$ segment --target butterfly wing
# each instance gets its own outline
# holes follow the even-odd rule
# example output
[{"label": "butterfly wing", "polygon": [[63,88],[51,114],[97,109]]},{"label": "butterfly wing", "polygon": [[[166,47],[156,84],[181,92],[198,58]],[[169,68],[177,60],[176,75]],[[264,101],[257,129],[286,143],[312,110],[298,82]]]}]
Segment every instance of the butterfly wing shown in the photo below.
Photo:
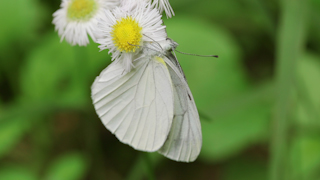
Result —
[{"label": "butterfly wing", "polygon": [[93,103],[97,113],[105,126],[122,142],[128,144],[136,149],[144,151],[156,151],[163,145],[169,133],[173,117],[173,92],[170,75],[165,63],[160,61],[156,58],[144,57],[133,63],[135,67],[130,72],[125,73],[124,69],[120,63],[114,62],[109,65],[96,79],[91,87]]},{"label": "butterfly wing", "polygon": [[190,90],[185,78],[184,74],[179,63],[174,56],[171,54],[164,58],[165,62],[169,65],[168,67],[171,77],[173,85],[174,99],[174,116],[170,132],[166,141],[162,148],[158,152],[169,158],[177,161],[190,162],[194,161],[198,156],[200,152],[202,144],[202,138],[201,127],[198,112]]}]

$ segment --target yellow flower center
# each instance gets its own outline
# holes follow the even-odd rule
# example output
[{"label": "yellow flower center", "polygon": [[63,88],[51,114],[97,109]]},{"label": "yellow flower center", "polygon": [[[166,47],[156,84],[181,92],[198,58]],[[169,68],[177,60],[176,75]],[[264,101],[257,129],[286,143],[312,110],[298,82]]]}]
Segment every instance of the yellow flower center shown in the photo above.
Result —
[{"label": "yellow flower center", "polygon": [[136,21],[130,17],[126,17],[128,18],[123,18],[119,21],[113,26],[112,25],[113,31],[111,32],[112,38],[113,36],[113,41],[118,50],[122,52],[124,51],[127,52],[135,52],[139,47],[142,37],[141,31],[142,29]]},{"label": "yellow flower center", "polygon": [[97,9],[97,4],[95,0],[72,0],[68,8],[67,13],[68,18],[72,20],[85,20],[85,21],[91,18],[96,11]]}]

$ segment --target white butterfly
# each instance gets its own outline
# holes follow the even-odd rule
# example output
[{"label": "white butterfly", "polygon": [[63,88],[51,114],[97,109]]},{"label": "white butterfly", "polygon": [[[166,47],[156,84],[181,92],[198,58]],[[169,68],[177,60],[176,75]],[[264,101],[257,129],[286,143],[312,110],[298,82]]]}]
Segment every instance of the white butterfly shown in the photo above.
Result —
[{"label": "white butterfly", "polygon": [[171,52],[179,45],[169,38],[160,44],[162,51],[154,51],[150,48],[146,48],[140,57],[133,61],[134,68],[129,72],[125,72],[121,63],[113,62],[105,69],[101,73],[95,80],[91,88],[93,103],[97,113],[105,126],[122,142],[129,145],[138,150],[152,152],[157,151],[167,157],[176,161],[191,162],[197,158],[200,152],[202,144],[202,135],[198,112],[190,90],[181,67],[175,56]]}]

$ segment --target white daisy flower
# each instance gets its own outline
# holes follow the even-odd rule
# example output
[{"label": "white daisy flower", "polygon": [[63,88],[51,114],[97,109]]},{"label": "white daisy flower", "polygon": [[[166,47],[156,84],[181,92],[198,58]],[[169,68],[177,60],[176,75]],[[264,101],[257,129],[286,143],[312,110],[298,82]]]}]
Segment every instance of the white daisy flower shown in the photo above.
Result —
[{"label": "white daisy flower", "polygon": [[[101,20],[98,25],[100,34],[99,35],[100,37],[97,42],[101,45],[98,47],[102,50],[109,49],[109,53],[112,53],[112,60],[116,60],[121,62],[125,68],[126,72],[130,71],[132,67],[132,63],[138,56],[137,55],[142,52],[144,47],[148,47],[152,44],[156,42],[165,41],[167,37],[166,31],[162,21],[161,16],[158,10],[153,8],[150,3],[142,3],[129,10],[121,7],[117,7],[113,10],[106,10],[105,15]],[[154,46],[156,51],[161,51],[155,48],[158,47]]]},{"label": "white daisy flower", "polygon": [[169,0],[153,0],[153,3],[156,8],[160,10],[159,11],[162,13],[164,10],[165,12],[167,17],[171,18],[171,17],[175,15],[173,10],[169,2]]},{"label": "white daisy flower", "polygon": [[61,7],[60,9],[56,11],[53,15],[54,18],[52,22],[55,26],[55,30],[58,31],[59,36],[61,36],[61,42],[64,38],[69,43],[73,45],[77,45],[84,46],[89,43],[88,34],[96,42],[97,36],[95,32],[97,27],[99,17],[103,16],[103,9],[111,9],[120,4],[118,0],[62,0]]},{"label": "white daisy flower", "polygon": [[160,13],[161,15],[164,10],[165,12],[167,17],[171,18],[171,17],[175,15],[173,10],[169,2],[169,0],[121,0],[120,2],[121,6],[125,9],[132,7],[141,3],[152,3],[152,6],[156,8],[160,11]]}]

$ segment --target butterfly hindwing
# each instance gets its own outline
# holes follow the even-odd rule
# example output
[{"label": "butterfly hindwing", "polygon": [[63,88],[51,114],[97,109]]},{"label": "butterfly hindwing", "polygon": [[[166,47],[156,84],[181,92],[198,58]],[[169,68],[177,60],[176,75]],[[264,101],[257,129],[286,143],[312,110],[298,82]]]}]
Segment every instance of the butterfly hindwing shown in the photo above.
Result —
[{"label": "butterfly hindwing", "polygon": [[177,161],[190,162],[194,161],[198,156],[200,152],[202,144],[202,139],[201,126],[197,109],[190,90],[187,83],[183,72],[177,59],[171,54],[166,57],[165,62],[171,62],[171,66],[168,67],[173,85],[174,97],[174,116],[172,126],[170,132],[166,141],[162,148],[158,152],[169,158]]},{"label": "butterfly hindwing", "polygon": [[133,63],[134,67],[130,72],[126,73],[120,63],[113,62],[97,77],[92,86],[92,95],[93,103],[97,113],[105,126],[122,142],[128,144],[136,149],[144,151],[157,151],[164,143],[170,130],[173,117],[173,89],[170,76],[169,71],[164,62],[159,61],[157,58],[144,57]]}]

